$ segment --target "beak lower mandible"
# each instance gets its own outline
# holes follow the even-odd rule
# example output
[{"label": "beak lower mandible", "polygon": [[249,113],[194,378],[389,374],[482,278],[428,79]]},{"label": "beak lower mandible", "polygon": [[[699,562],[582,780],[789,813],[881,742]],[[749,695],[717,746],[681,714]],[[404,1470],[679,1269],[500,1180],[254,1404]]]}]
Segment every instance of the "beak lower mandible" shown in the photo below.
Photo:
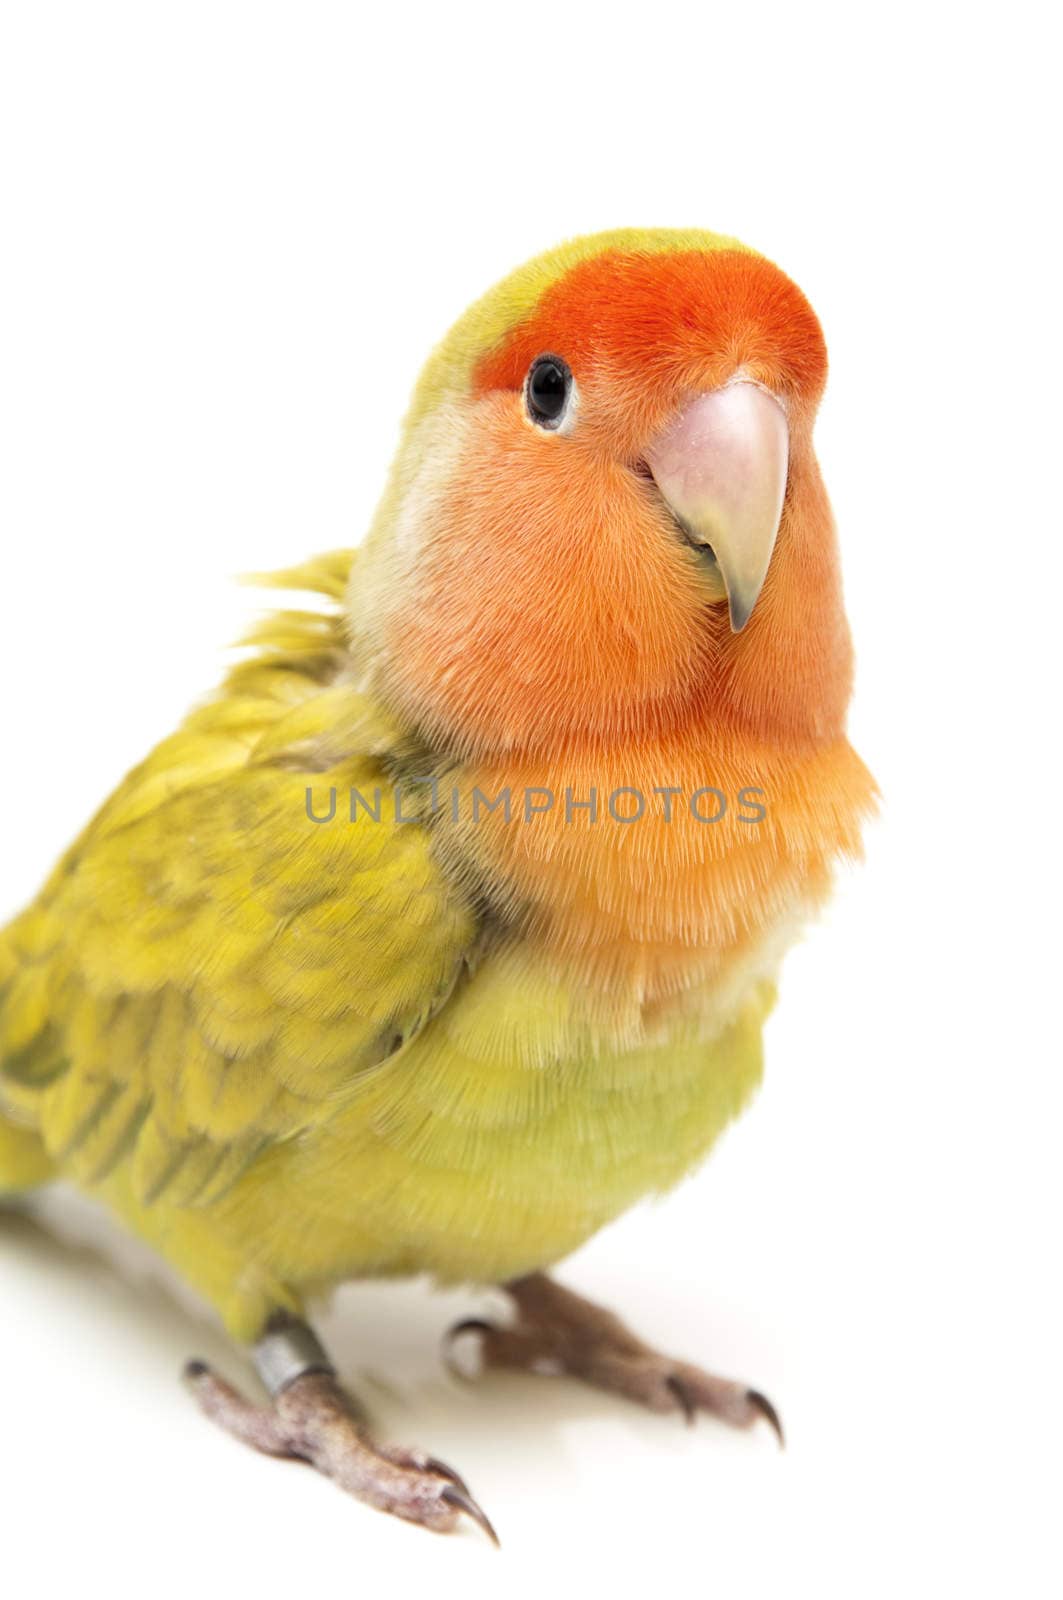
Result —
[{"label": "beak lower mandible", "polygon": [[703,395],[688,403],[646,450],[646,459],[658,488],[692,544],[711,547],[727,590],[732,631],[739,632],[746,624],[762,588],[779,527],[787,480],[789,435],[786,417],[778,400],[754,382],[736,379],[722,388]]}]

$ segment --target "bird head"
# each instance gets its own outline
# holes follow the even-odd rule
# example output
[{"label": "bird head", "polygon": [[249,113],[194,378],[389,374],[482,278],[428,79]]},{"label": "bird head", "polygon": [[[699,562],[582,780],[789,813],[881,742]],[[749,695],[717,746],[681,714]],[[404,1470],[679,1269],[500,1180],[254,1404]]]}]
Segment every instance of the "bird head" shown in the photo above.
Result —
[{"label": "bird head", "polygon": [[827,371],[820,324],[802,293],[773,263],[729,238],[703,232],[630,230],[580,238],[525,265],[472,306],[431,357],[418,385],[390,481],[352,585],[353,632],[378,691],[428,736],[467,753],[621,739],[715,717],[803,737],[838,726],[848,694],[849,647],[838,585],[831,518],[812,451],[812,425]]}]

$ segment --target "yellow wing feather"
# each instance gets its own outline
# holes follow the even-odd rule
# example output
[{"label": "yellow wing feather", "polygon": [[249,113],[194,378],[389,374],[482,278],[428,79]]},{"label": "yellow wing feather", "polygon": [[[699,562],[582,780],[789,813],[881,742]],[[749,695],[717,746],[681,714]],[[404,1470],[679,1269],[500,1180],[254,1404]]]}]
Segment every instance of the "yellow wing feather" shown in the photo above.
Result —
[{"label": "yellow wing feather", "polygon": [[[413,1033],[449,991],[475,936],[473,918],[434,865],[426,830],[395,824],[382,806],[380,822],[347,821],[347,793],[388,790],[403,741],[378,710],[339,678],[346,656],[340,613],[285,610],[258,623],[247,641],[255,652],[231,671],[217,696],[198,709],[127,778],[60,863],[38,900],[0,936],[0,1108],[35,1131],[56,1166],[85,1184],[99,1181],[126,1160],[138,1203],[205,1204],[223,1192],[268,1145],[299,1136],[331,1115],[355,1083]],[[339,551],[267,579],[286,588],[301,585],[336,600],[346,587],[353,555]],[[336,789],[336,815],[327,826],[310,821],[305,801],[311,785],[318,816]]]}]

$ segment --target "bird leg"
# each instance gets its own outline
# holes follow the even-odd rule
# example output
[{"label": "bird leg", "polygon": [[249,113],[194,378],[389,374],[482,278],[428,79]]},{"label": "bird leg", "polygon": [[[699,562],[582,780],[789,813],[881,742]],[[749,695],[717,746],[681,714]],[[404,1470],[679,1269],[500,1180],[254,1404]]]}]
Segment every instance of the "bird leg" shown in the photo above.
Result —
[{"label": "bird leg", "polygon": [[523,1369],[542,1374],[566,1374],[625,1397],[658,1412],[680,1412],[692,1423],[698,1412],[707,1412],[738,1428],[748,1428],[758,1420],[766,1420],[783,1443],[781,1423],[773,1405],[761,1392],[661,1354],[638,1338],[617,1316],[557,1284],[544,1274],[536,1273],[501,1286],[515,1304],[517,1318],[507,1326],[473,1318],[454,1325],[447,1336],[448,1344],[467,1333],[478,1336],[483,1367]]},{"label": "bird leg", "polygon": [[203,1413],[239,1439],[264,1454],[307,1462],[350,1494],[372,1506],[442,1533],[454,1529],[463,1514],[472,1518],[497,1545],[493,1527],[459,1475],[439,1460],[419,1452],[377,1443],[369,1433],[365,1417],[355,1401],[341,1387],[325,1351],[308,1325],[286,1316],[275,1319],[253,1349],[254,1364],[272,1399],[266,1407],[252,1403],[199,1360],[187,1364],[185,1378]]}]

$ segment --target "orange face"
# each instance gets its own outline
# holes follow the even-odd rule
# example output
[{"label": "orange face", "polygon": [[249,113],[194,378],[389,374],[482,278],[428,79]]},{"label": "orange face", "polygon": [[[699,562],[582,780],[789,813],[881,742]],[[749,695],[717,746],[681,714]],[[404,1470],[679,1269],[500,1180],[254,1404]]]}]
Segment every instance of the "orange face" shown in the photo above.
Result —
[{"label": "orange face", "polygon": [[[547,290],[531,313],[476,364],[470,393],[443,405],[414,491],[416,534],[399,596],[386,621],[388,677],[404,709],[426,732],[466,753],[587,747],[718,723],[762,737],[814,740],[839,729],[849,683],[849,646],[839,595],[831,520],[811,447],[811,425],[825,378],[826,354],[818,322],[800,291],[767,260],[741,251],[686,251],[654,255],[608,251],[573,268]],[[789,427],[789,466],[781,521],[763,587],[747,626],[733,633],[721,584],[685,535],[646,467],[646,450],[686,404],[731,383],[737,375],[778,399]],[[571,400],[561,427],[538,426],[525,393],[528,371],[546,352],[562,359],[574,379]]]}]

